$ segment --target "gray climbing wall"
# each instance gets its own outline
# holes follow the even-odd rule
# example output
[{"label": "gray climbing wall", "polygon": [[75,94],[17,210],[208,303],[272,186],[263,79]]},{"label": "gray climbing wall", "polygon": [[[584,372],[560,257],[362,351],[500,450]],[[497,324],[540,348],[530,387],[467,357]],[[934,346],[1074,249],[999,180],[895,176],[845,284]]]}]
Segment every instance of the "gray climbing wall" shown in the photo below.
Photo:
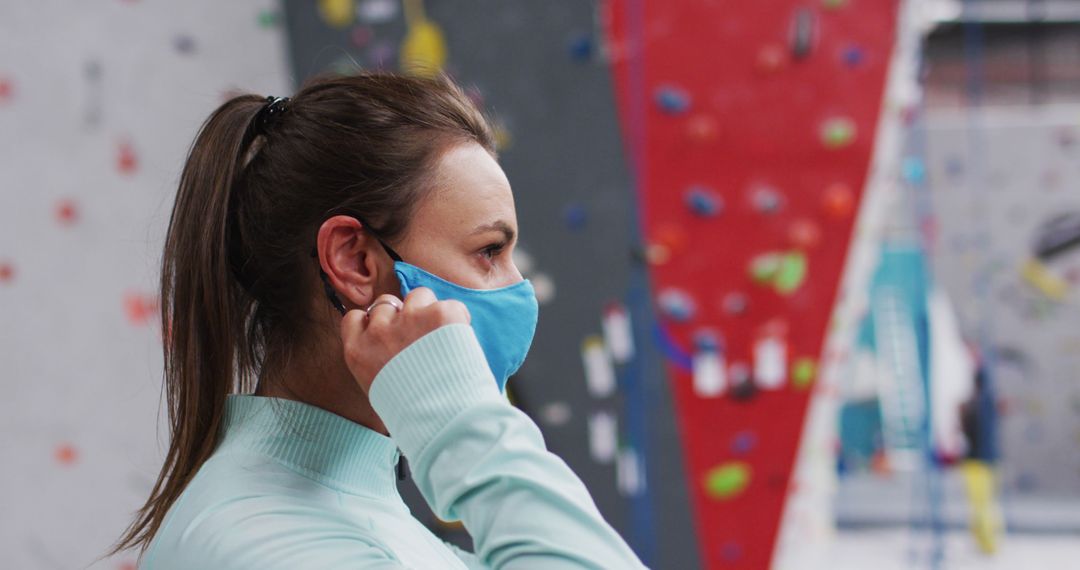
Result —
[{"label": "gray climbing wall", "polygon": [[1080,332],[1080,244],[1042,262],[1040,271],[1033,272],[1027,262],[1036,256],[1036,244],[1052,230],[1047,222],[1065,213],[1080,221],[1080,109],[1073,107],[1016,107],[969,113],[938,111],[927,119],[928,176],[939,234],[934,261],[936,276],[953,297],[964,331],[971,339],[987,338],[996,350],[995,383],[1000,400],[1001,422],[1002,484],[1005,492],[1074,498],[1080,491]]},{"label": "gray climbing wall", "polygon": [[[517,404],[538,420],[550,449],[564,458],[588,486],[601,511],[652,568],[698,568],[696,540],[686,493],[683,463],[665,372],[649,338],[651,315],[630,311],[638,348],[633,371],[616,368],[619,389],[611,396],[595,397],[588,391],[582,357],[584,339],[601,334],[605,305],[631,297],[648,299],[643,273],[634,254],[634,196],[621,141],[610,71],[600,49],[598,3],[568,1],[536,2],[487,0],[457,3],[427,3],[427,16],[444,31],[448,52],[447,71],[480,98],[503,130],[501,161],[514,189],[528,277],[544,285],[537,335],[528,360],[510,384]],[[286,22],[296,83],[318,71],[380,67],[398,69],[398,49],[407,27],[398,2],[358,1],[356,20],[337,27],[312,2],[286,1]],[[590,446],[589,418],[606,413],[614,417],[621,444],[631,438],[624,427],[633,424],[645,439],[634,444],[645,457],[635,490],[628,473],[617,474],[620,459]],[[448,540],[469,546],[464,531],[436,523],[429,515],[433,528]],[[411,487],[404,492],[415,513],[429,513],[418,494]]]}]

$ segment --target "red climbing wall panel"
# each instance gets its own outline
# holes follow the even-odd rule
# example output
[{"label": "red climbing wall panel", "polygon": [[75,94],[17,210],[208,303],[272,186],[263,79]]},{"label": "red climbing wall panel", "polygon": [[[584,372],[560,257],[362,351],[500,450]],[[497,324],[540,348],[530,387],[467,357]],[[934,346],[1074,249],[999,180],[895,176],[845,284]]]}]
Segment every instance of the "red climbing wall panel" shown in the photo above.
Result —
[{"label": "red climbing wall panel", "polygon": [[672,358],[670,369],[703,563],[710,568],[769,568],[810,391],[837,292],[861,191],[866,180],[895,34],[898,0],[847,0],[735,2],[613,0],[606,5],[607,32],[622,123],[638,176],[641,217],[657,307],[677,352],[704,354],[709,343],[699,342],[702,331],[710,331],[720,348],[710,353],[723,358],[724,378],[700,368],[698,381],[684,359]]}]

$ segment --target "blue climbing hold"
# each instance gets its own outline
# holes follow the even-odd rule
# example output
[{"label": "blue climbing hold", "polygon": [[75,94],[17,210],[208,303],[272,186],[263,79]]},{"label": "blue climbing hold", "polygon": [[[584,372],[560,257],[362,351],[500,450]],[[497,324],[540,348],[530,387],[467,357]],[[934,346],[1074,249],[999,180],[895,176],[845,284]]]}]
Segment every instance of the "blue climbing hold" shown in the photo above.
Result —
[{"label": "blue climbing hold", "polygon": [[706,187],[700,186],[694,186],[689,189],[686,194],[685,201],[688,207],[697,215],[703,217],[714,217],[720,213],[723,208],[723,199],[714,191]]},{"label": "blue climbing hold", "polygon": [[592,37],[588,34],[583,33],[572,38],[569,44],[569,54],[572,60],[579,62],[586,62],[592,59],[594,47]]},{"label": "blue climbing hold", "polygon": [[661,110],[668,114],[676,115],[686,113],[690,107],[690,95],[683,90],[672,86],[663,86],[658,88],[655,94],[655,99]]},{"label": "blue climbing hold", "polygon": [[696,311],[696,307],[692,298],[685,292],[679,289],[669,288],[660,292],[657,299],[659,307],[662,313],[669,318],[677,322],[686,322],[693,318]]},{"label": "blue climbing hold", "polygon": [[745,430],[740,432],[732,439],[731,448],[732,453],[736,455],[744,455],[754,449],[757,443],[757,436],[751,431]]},{"label": "blue climbing hold", "polygon": [[588,220],[588,213],[584,206],[580,204],[573,203],[565,206],[563,212],[563,220],[568,229],[575,231],[582,229],[586,224]]},{"label": "blue climbing hold", "polygon": [[721,350],[723,344],[719,334],[713,330],[709,329],[701,329],[696,331],[693,337],[694,344],[697,351],[702,351],[717,352]]},{"label": "blue climbing hold", "polygon": [[857,67],[863,63],[865,59],[865,54],[863,50],[857,46],[848,46],[842,53],[842,59],[845,64],[850,67]]}]

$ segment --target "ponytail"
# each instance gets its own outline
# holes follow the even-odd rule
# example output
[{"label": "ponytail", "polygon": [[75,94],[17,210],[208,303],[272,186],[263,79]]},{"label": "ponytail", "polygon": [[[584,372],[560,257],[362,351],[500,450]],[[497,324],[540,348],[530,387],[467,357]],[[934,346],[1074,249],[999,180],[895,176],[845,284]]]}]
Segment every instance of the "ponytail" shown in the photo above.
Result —
[{"label": "ponytail", "polygon": [[203,125],[192,147],[181,176],[177,196],[168,227],[162,261],[160,291],[164,347],[164,381],[171,438],[165,462],[148,500],[108,555],[139,545],[143,552],[159,528],[168,509],[216,447],[227,393],[248,387],[233,385],[250,383],[250,375],[234,373],[245,370],[244,351],[239,349],[238,340],[244,338],[245,317],[251,302],[234,278],[228,250],[231,239],[227,239],[230,210],[251,137],[250,124],[264,101],[255,95],[236,96],[216,110]]}]

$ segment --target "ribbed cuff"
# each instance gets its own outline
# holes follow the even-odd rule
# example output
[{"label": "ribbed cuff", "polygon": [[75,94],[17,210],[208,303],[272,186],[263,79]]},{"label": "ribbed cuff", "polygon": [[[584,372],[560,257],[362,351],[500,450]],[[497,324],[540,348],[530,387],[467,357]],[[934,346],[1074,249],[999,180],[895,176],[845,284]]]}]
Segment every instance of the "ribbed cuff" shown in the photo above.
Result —
[{"label": "ribbed cuff", "polygon": [[472,326],[464,324],[453,324],[441,327],[427,334],[411,344],[388,362],[375,378],[368,394],[370,402],[405,455],[414,461],[431,440],[458,414],[476,403],[503,400]]}]

